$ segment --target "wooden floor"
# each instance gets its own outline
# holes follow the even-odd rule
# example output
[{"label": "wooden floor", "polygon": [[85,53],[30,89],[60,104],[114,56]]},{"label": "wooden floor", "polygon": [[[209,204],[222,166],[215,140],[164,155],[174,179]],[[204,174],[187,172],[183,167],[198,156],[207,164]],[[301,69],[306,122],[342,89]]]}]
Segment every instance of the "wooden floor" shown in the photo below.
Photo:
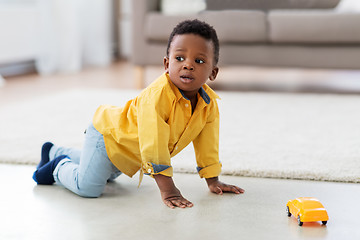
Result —
[{"label": "wooden floor", "polygon": [[[58,185],[36,185],[31,178],[35,167],[26,165],[12,165],[0,164],[0,188],[2,192],[0,208],[1,215],[0,222],[0,239],[9,240],[35,239],[42,240],[87,239],[85,240],[100,239],[113,240],[117,239],[148,240],[162,239],[183,240],[213,239],[220,240],[251,239],[302,240],[316,239],[317,240],[360,239],[359,216],[356,211],[360,194],[360,185],[347,183],[305,181],[284,179],[250,178],[231,176],[221,176],[222,181],[240,186],[246,190],[245,194],[238,195],[226,194],[220,196],[210,193],[204,180],[193,174],[174,174],[174,181],[185,197],[195,203],[192,209],[170,209],[163,204],[155,182],[149,177],[144,177],[141,187],[138,189],[138,174],[131,178],[122,175],[114,182],[108,184],[102,197],[93,199],[79,197]],[[295,217],[287,217],[285,207],[288,200],[303,196],[317,197],[324,205],[330,217],[328,224],[324,227],[320,222],[306,223],[300,228]]]},{"label": "wooden floor", "polygon": [[[217,80],[210,85],[216,90],[243,91],[289,92],[306,93],[317,93],[360,94],[360,70],[333,70],[311,69],[294,69],[272,68],[246,67],[221,67]],[[133,67],[129,62],[123,61],[118,61],[107,67],[87,68],[79,73],[69,74],[60,74],[44,76],[35,73],[21,76],[6,77],[6,82],[4,86],[0,88],[0,105],[15,101],[23,101],[33,96],[55,92],[71,88],[113,88],[130,89],[135,87]],[[163,66],[152,66],[146,68],[145,75],[147,85],[163,72]]]}]

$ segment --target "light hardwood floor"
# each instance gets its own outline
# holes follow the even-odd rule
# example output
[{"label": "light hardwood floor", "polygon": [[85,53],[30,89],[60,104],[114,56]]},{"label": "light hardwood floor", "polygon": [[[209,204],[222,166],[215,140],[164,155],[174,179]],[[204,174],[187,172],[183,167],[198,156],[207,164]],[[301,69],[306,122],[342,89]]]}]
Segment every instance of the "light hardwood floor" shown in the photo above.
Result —
[{"label": "light hardwood floor", "polygon": [[[248,67],[220,67],[220,71],[218,77],[215,82],[208,83],[216,90],[243,91],[289,92],[306,93],[310,92],[321,93],[331,93],[360,94],[360,70],[333,70],[311,69],[294,69],[272,68]],[[128,61],[118,61],[107,67],[87,68],[78,73],[70,74],[59,74],[44,76],[35,73],[19,76],[7,77],[5,85],[0,88],[0,105],[15,101],[23,101],[31,97],[41,94],[46,94],[76,87],[89,88],[114,88],[129,89],[137,87],[135,85],[133,67]],[[146,68],[145,75],[146,86],[163,72],[163,66],[151,66]]]},{"label": "light hardwood floor", "polygon": [[[107,185],[103,195],[99,198],[93,199],[79,197],[60,186],[36,185],[31,176],[36,166],[0,164],[0,186],[2,193],[0,208],[1,215],[0,222],[0,239],[13,240],[31,239],[46,240],[80,239],[84,240],[113,239],[135,240],[148,239],[196,240],[200,239],[219,240],[243,239],[250,240],[274,239],[279,240],[302,240],[315,239],[319,240],[360,239],[360,231],[356,211],[360,194],[360,184],[306,181],[282,179],[250,178],[230,176],[221,176],[222,181],[240,186],[247,191],[242,195],[225,194],[220,196],[210,193],[204,180],[193,174],[174,174],[174,181],[185,197],[194,203],[194,207],[190,209],[170,209],[163,204],[155,182],[149,177],[144,177],[142,185],[138,188],[138,174],[131,178],[122,175],[114,182]],[[306,223],[300,228],[294,217],[287,217],[285,207],[288,200],[303,196],[317,197],[326,207],[330,219],[325,227],[320,222]]]}]

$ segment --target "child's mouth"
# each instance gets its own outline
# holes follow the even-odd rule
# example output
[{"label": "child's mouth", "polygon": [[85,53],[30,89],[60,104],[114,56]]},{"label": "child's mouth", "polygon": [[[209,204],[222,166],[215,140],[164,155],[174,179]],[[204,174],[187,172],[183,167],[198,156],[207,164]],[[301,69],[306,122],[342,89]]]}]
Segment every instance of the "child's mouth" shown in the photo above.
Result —
[{"label": "child's mouth", "polygon": [[185,83],[189,83],[193,81],[194,79],[192,76],[188,75],[181,75],[180,77],[181,81]]}]

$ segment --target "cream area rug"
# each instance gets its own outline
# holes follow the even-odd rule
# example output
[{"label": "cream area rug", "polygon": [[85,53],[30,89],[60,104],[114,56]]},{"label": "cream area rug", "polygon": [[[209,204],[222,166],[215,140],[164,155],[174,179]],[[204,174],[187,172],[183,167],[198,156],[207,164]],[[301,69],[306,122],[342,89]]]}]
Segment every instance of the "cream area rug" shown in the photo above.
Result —
[{"label": "cream area rug", "polygon": [[[264,93],[238,93],[218,91],[220,98],[219,102],[220,114],[220,158],[223,165],[223,174],[245,176],[351,182],[360,183],[360,96],[345,95],[286,94]],[[81,148],[85,131],[98,105],[103,104],[124,105],[127,100],[136,96],[140,92],[135,90],[125,90],[97,89],[90,90],[74,89],[55,94],[34,98],[29,101],[0,106],[0,162],[5,163],[30,164],[37,164],[39,160],[41,147],[44,141],[51,141],[55,144]],[[171,160],[175,172],[183,172],[196,173],[196,164],[191,144]]]}]

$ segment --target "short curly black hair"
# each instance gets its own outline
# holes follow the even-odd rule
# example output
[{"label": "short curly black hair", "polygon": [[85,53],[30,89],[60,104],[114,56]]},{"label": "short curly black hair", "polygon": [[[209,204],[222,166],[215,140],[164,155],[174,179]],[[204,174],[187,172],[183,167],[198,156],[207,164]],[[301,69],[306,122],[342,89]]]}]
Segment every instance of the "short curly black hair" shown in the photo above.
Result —
[{"label": "short curly black hair", "polygon": [[178,35],[187,34],[193,34],[198,35],[208,40],[212,41],[214,48],[214,62],[216,66],[219,60],[219,41],[215,29],[207,23],[199,20],[197,19],[193,19],[195,20],[186,20],[179,23],[173,30],[169,38],[166,53],[168,57],[169,55],[169,51],[171,43],[174,37],[174,36]]}]

